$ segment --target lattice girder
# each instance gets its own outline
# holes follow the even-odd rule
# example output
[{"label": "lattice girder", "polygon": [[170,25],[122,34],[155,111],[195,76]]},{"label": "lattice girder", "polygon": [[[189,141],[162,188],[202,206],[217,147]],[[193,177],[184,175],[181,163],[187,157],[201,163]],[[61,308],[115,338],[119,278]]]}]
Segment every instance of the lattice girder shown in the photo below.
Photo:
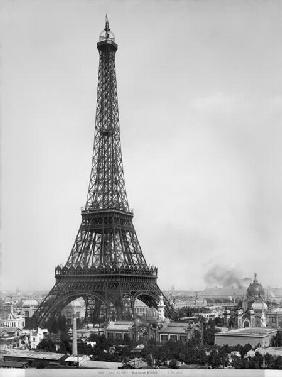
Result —
[{"label": "lattice girder", "polygon": [[88,267],[109,265],[116,266],[121,266],[125,265],[132,266],[142,266],[146,268],[147,264],[142,252],[132,221],[133,214],[129,213],[124,213],[116,211],[88,211],[84,210],[82,213],[82,222],[66,265],[67,267],[74,266]]},{"label": "lattice girder", "polygon": [[[98,300],[109,309],[113,307],[117,308],[122,305],[122,301],[124,297],[130,298],[133,302],[138,298],[148,306],[157,308],[159,297],[162,293],[156,283],[155,279],[149,278],[144,278],[144,276],[135,276],[111,277],[105,276],[99,279],[96,275],[93,279],[81,279],[66,278],[58,281],[41,304],[35,314],[38,325],[43,325],[50,316],[57,316],[65,306],[74,300],[81,297],[90,300]],[[170,314],[171,307],[167,301],[167,313]]]},{"label": "lattice girder", "polygon": [[116,49],[111,45],[101,45],[99,49],[100,58],[98,76],[97,102],[95,128],[96,132],[94,142],[92,165],[86,208],[101,209],[107,209],[112,208],[127,211],[129,210],[125,185],[120,138],[119,116],[115,67],[115,55]]}]

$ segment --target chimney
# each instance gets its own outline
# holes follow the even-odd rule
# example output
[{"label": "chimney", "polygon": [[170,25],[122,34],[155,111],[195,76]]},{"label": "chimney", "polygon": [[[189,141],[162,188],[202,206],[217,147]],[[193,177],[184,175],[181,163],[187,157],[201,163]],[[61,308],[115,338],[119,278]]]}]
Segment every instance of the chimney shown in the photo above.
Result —
[{"label": "chimney", "polygon": [[77,339],[76,318],[76,314],[73,314],[73,338],[72,349],[72,353],[73,355],[77,355],[78,354],[77,347]]}]

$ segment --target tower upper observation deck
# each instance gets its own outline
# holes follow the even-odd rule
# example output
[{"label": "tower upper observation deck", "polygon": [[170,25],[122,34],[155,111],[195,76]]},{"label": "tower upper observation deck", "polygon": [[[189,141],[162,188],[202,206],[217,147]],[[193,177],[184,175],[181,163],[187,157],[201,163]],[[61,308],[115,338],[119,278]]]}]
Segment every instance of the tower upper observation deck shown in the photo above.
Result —
[{"label": "tower upper observation deck", "polygon": [[104,30],[100,33],[99,40],[99,41],[97,44],[98,51],[104,48],[106,46],[112,46],[116,52],[117,48],[117,44],[115,42],[115,37],[114,33],[110,30],[108,18],[106,14],[105,22],[105,26]]}]

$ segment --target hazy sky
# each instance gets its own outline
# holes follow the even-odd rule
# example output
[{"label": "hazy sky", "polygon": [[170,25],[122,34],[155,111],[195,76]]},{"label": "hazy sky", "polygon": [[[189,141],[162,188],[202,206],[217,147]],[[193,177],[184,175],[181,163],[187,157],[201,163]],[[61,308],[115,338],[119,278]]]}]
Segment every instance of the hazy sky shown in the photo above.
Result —
[{"label": "hazy sky", "polygon": [[96,44],[107,11],[119,47],[116,58],[122,146],[127,191],[130,204],[135,213],[134,222],[146,261],[159,267],[159,286],[165,287],[200,289],[205,287],[204,274],[216,264],[238,270],[243,278],[256,272],[263,285],[282,286],[282,127],[282,1],[212,1],[208,0],[166,1],[112,1],[60,0],[38,1],[2,0],[0,25],[1,45],[1,176],[2,288],[51,289],[54,283],[54,267],[66,262],[81,221],[80,209],[85,203],[91,164],[96,98],[98,59]]}]

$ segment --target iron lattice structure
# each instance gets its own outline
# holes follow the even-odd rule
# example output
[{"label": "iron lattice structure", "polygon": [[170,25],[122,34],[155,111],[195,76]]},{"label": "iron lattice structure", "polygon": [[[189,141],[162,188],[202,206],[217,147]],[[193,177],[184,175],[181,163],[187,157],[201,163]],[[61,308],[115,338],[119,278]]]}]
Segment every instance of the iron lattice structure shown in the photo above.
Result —
[{"label": "iron lattice structure", "polygon": [[[107,18],[105,28],[101,34],[97,46],[99,53],[99,63],[95,133],[91,173],[86,204],[81,213],[82,221],[70,254],[65,266],[57,266],[55,270],[56,283],[40,305],[33,318],[36,324],[43,324],[50,316],[57,316],[68,303],[79,297],[83,297],[86,303],[86,316],[91,317],[91,313],[102,313],[105,318],[122,318],[128,313],[132,315],[134,302],[137,297],[150,307],[157,307],[161,291],[156,283],[158,272],[157,268],[148,265],[144,257],[132,222],[133,213],[129,208],[125,185],[120,139],[119,115],[115,66],[115,55],[117,48],[113,34],[110,30]],[[173,309],[165,298],[167,316],[171,314]]]}]

